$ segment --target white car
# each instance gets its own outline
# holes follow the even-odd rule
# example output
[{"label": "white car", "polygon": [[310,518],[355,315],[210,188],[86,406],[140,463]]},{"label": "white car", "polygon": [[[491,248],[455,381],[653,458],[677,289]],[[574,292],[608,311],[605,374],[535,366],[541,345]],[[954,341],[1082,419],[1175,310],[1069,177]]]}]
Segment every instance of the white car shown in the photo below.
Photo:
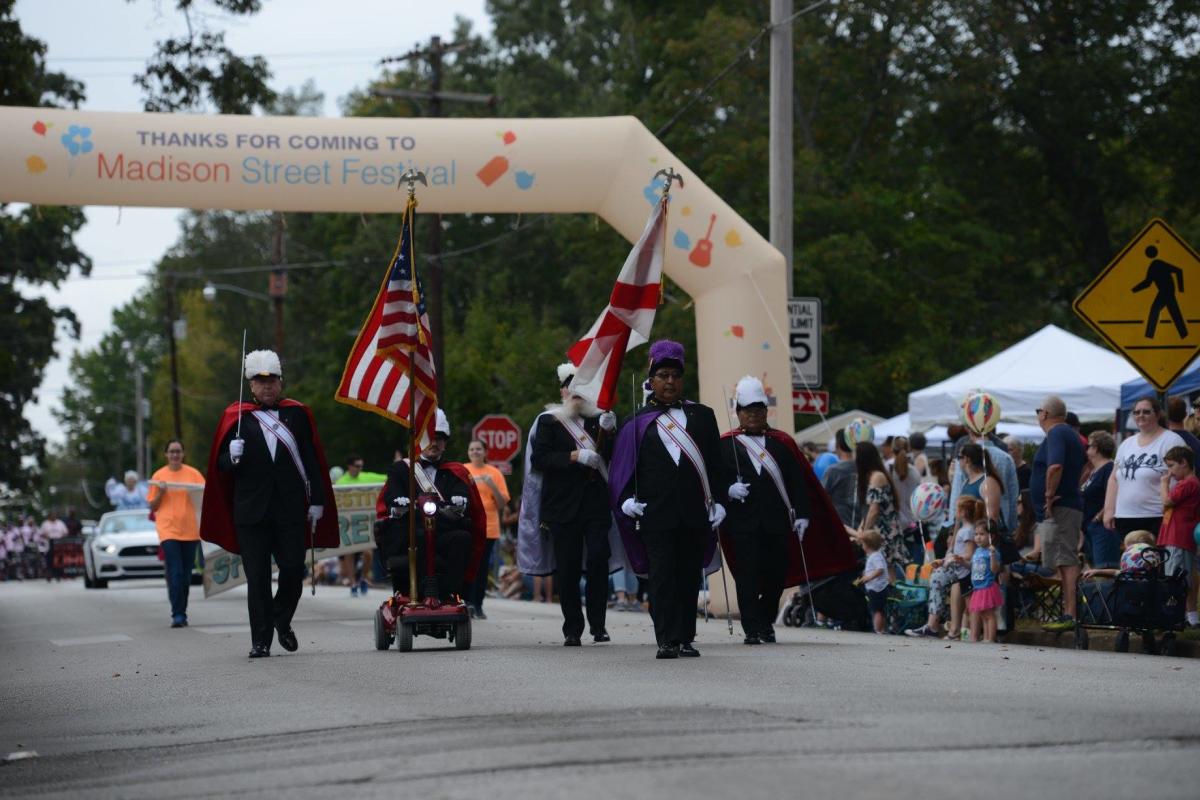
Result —
[{"label": "white car", "polygon": [[159,540],[154,521],[150,520],[148,509],[108,512],[101,517],[94,533],[86,537],[84,552],[85,571],[84,584],[86,588],[106,588],[109,581],[142,578],[165,578],[165,564],[159,558]]}]

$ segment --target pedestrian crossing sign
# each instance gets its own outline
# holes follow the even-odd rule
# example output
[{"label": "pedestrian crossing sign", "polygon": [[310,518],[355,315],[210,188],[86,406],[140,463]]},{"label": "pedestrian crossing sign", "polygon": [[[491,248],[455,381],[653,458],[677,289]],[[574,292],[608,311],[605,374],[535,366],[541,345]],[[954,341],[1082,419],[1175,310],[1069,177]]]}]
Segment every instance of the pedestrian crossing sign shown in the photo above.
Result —
[{"label": "pedestrian crossing sign", "polygon": [[1150,221],[1142,230],[1087,287],[1072,304],[1075,312],[1160,391],[1165,391],[1200,352],[1200,256],[1162,220],[1157,218]]}]

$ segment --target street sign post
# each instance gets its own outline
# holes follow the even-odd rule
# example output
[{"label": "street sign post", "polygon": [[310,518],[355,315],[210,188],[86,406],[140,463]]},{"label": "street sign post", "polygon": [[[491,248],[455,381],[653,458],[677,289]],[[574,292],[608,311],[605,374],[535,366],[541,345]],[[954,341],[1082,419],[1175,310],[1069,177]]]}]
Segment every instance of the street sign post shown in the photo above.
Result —
[{"label": "street sign post", "polygon": [[511,474],[511,463],[520,450],[522,430],[509,416],[501,414],[490,414],[483,417],[472,429],[472,438],[481,441],[488,450],[488,461],[506,474]]},{"label": "street sign post", "polygon": [[794,389],[792,393],[793,397],[793,412],[797,414],[827,414],[829,409],[829,395],[828,391],[812,390],[800,390]]},{"label": "street sign post", "polygon": [[1165,391],[1200,352],[1200,256],[1161,219],[1152,219],[1142,230],[1089,285],[1073,303],[1074,310],[1159,391]]},{"label": "street sign post", "polygon": [[788,302],[789,332],[789,342],[791,361],[792,384],[794,389],[815,389],[822,384],[821,365],[821,302],[819,298],[791,298]]}]

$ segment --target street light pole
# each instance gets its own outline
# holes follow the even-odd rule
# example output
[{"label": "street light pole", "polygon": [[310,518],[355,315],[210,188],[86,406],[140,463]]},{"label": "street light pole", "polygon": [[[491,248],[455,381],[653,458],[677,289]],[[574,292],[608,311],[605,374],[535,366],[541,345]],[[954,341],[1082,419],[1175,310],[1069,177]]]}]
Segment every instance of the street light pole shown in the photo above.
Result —
[{"label": "street light pole", "polygon": [[784,255],[787,272],[788,297],[794,296],[793,249],[793,49],[792,0],[771,0],[769,120],[769,236],[771,244]]}]

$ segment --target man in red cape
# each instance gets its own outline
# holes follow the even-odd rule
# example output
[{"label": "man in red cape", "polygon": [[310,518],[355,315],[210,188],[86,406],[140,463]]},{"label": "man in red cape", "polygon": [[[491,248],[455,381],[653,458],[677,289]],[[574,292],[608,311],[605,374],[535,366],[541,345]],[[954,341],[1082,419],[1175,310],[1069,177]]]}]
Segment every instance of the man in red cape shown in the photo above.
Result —
[{"label": "man in red cape", "polygon": [[724,474],[729,483],[729,509],[720,533],[722,550],[734,576],[745,644],[774,643],[773,623],[783,589],[854,569],[856,562],[854,551],[831,501],[792,436],[767,426],[767,396],[760,380],[748,376],[739,381],[735,394],[739,427],[722,435],[720,449]]},{"label": "man in red cape", "polygon": [[[487,569],[480,561],[486,545],[486,512],[473,478],[461,463],[442,460],[450,434],[449,420],[441,409],[436,410],[434,437],[418,459],[419,467],[445,501],[447,506],[436,516],[435,553],[445,566],[439,571],[439,592],[443,601],[454,601],[461,598],[476,577],[478,569]],[[376,511],[380,523],[377,543],[392,580],[394,592],[407,596],[410,589],[407,582],[408,530],[407,514],[414,499],[409,497],[409,465],[406,459],[393,463],[388,472],[388,480],[377,498]],[[425,534],[419,519],[417,523],[418,579],[425,575]],[[418,481],[417,494],[424,494]]]},{"label": "man in red cape", "polygon": [[[247,580],[247,598],[252,640],[251,658],[268,657],[275,632],[284,650],[295,651],[299,644],[290,625],[302,592],[306,547],[337,547],[340,541],[336,506],[325,455],[310,408],[296,401],[283,398],[280,359],[273,351],[254,351],[246,355],[244,369],[255,403],[234,403],[226,409],[216,432],[210,453],[200,526],[202,539],[242,556],[242,567]],[[278,592],[271,594],[271,561],[278,565]]]}]

